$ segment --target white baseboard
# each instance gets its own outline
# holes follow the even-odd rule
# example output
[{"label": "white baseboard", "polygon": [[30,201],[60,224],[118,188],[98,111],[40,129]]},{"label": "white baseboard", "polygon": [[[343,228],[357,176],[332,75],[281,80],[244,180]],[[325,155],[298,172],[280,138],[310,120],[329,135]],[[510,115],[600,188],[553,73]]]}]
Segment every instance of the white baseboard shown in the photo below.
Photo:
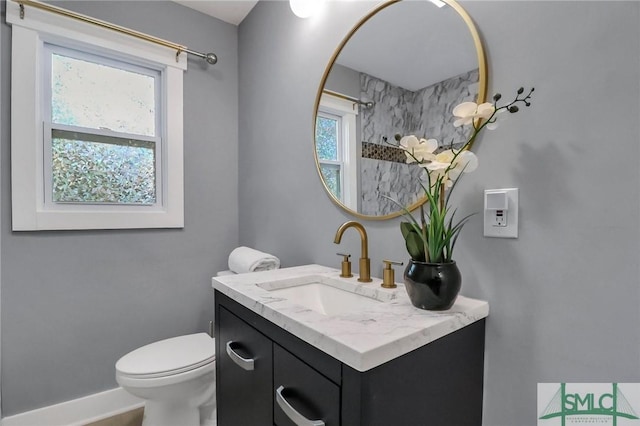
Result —
[{"label": "white baseboard", "polygon": [[144,401],[128,393],[120,387],[114,389],[38,409],[0,419],[0,426],[79,426],[123,413],[144,406]]}]

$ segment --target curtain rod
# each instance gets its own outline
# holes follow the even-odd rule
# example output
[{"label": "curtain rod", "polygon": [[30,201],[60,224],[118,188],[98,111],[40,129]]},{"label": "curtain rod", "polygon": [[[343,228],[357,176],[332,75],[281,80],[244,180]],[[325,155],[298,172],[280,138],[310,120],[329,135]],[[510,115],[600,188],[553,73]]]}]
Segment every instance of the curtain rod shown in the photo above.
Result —
[{"label": "curtain rod", "polygon": [[373,107],[374,103],[375,102],[369,101],[363,101],[359,99],[349,96],[336,92],[327,89],[323,89],[322,92],[327,94],[347,100],[361,105],[367,108],[369,108]]},{"label": "curtain rod", "polygon": [[138,38],[176,50],[176,61],[178,60],[178,56],[183,52],[205,59],[207,63],[212,65],[217,63],[218,59],[214,53],[203,53],[192,50],[185,46],[159,38],[134,30],[97,19],[48,4],[32,0],[12,0],[20,5],[20,18],[24,20],[25,6],[29,6],[85,22]]}]

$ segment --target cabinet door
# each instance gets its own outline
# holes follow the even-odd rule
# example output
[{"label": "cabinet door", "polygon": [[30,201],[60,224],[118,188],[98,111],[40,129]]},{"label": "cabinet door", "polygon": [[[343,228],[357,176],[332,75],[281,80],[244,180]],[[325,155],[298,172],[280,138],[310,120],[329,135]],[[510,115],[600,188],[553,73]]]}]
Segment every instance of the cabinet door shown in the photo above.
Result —
[{"label": "cabinet door", "polygon": [[331,426],[338,426],[340,422],[340,390],[338,386],[278,345],[274,343],[274,379],[273,388],[275,425],[280,426],[295,426],[299,425],[310,426],[322,425]]},{"label": "cabinet door", "polygon": [[219,426],[264,426],[273,424],[272,374],[273,370],[272,342],[252,327],[225,309],[220,306],[219,321],[219,333],[216,339],[217,386],[218,422]]}]

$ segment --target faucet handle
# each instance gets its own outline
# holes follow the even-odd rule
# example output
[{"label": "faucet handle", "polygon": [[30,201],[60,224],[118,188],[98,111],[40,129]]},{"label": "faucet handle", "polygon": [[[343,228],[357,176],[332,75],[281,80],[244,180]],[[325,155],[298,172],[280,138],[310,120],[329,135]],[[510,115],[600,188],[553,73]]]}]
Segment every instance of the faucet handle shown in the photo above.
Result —
[{"label": "faucet handle", "polygon": [[340,277],[348,278],[353,277],[351,270],[351,263],[349,259],[351,255],[347,253],[336,253],[337,255],[342,256],[343,256],[343,260],[341,264],[341,272]]},{"label": "faucet handle", "polygon": [[403,262],[400,262],[388,260],[382,260],[385,266],[383,270],[383,281],[380,287],[387,288],[395,288],[398,286],[395,284],[394,271],[391,265],[403,265]]}]

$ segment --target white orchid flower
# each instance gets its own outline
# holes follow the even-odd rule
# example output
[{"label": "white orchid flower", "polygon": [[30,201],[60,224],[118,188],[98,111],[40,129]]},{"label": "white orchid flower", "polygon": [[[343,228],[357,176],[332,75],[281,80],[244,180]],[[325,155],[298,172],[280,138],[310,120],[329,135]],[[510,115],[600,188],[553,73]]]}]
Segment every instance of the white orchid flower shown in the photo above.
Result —
[{"label": "white orchid flower", "polygon": [[438,142],[434,139],[419,139],[414,135],[409,135],[401,138],[399,143],[401,148],[405,150],[406,160],[407,163],[430,161],[436,158],[434,152],[438,147]]},{"label": "white orchid flower", "polygon": [[474,171],[478,166],[478,160],[476,155],[470,151],[466,150],[461,152],[449,149],[442,152],[436,155],[434,160],[427,164],[422,165],[430,174],[430,179],[433,185],[440,176],[445,187],[451,187],[453,183],[463,172],[468,173]]},{"label": "white orchid flower", "polygon": [[486,127],[488,130],[492,130],[497,129],[498,125],[499,120],[500,122],[507,118],[508,114],[507,115],[503,114],[506,110],[502,109],[497,111],[493,118],[491,122],[487,123]]},{"label": "white orchid flower", "polygon": [[453,181],[457,180],[461,173],[468,173],[472,172],[476,170],[478,166],[478,159],[476,155],[470,151],[466,150],[459,154],[454,163],[455,163],[453,169],[450,169],[449,176]]},{"label": "white orchid flower", "polygon": [[421,164],[428,172],[432,188],[436,183],[439,179],[445,187],[451,187],[453,183],[450,178],[449,174],[452,162],[456,153],[449,149],[438,153],[432,161],[426,164]]},{"label": "white orchid flower", "polygon": [[459,118],[454,121],[454,127],[458,127],[465,125],[472,124],[475,119],[489,119],[495,111],[495,106],[489,102],[483,103],[479,105],[474,102],[463,102],[455,107],[453,110],[453,115]]},{"label": "white orchid flower", "polygon": [[443,170],[449,168],[451,164],[454,159],[455,153],[453,150],[449,149],[450,150],[445,150],[437,154],[434,159],[429,163],[424,166],[430,171]]}]

